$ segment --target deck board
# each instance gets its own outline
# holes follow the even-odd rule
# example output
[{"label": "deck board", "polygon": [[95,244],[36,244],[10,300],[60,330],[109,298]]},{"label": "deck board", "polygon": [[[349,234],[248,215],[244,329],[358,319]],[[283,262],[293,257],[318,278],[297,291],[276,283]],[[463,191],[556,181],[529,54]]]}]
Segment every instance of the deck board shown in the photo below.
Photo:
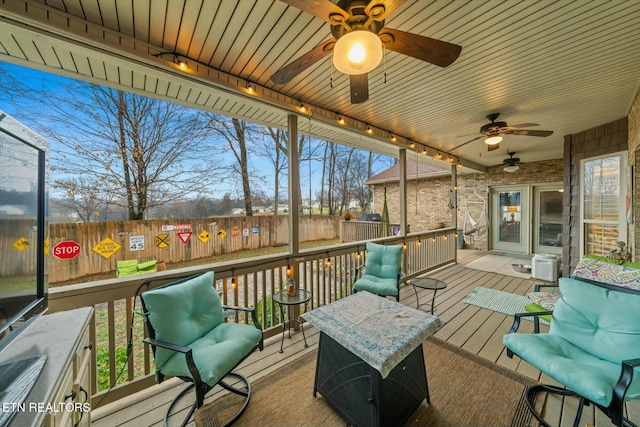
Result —
[{"label": "deck board", "polygon": [[[508,358],[501,339],[509,330],[513,321],[511,316],[460,303],[477,285],[524,295],[533,290],[534,280],[520,278],[466,268],[464,265],[484,255],[482,251],[464,250],[458,252],[458,264],[444,267],[428,274],[448,283],[447,289],[438,291],[436,295],[436,315],[447,323],[434,335],[500,365],[534,379],[553,384],[553,380],[545,376],[541,376],[539,371],[516,357]],[[169,403],[185,383],[172,379],[129,397],[94,410],[92,414],[92,427],[108,427],[123,426],[130,427],[161,426],[165,411]],[[317,348],[319,337],[318,330],[307,325],[305,331],[309,347],[305,349],[301,333],[293,333],[291,337],[284,340],[284,352],[279,354],[280,334],[265,340],[265,349],[261,352],[256,352],[242,363],[239,370],[251,380],[255,381],[304,354]],[[553,425],[570,425],[569,419],[575,410],[575,403],[570,399],[563,400],[554,397],[547,400],[544,410],[545,417]],[[611,423],[597,411],[586,407],[580,426],[589,422],[598,427],[611,427]],[[416,295],[412,286],[404,286],[400,292],[401,303],[412,307],[416,307]],[[417,292],[421,303],[431,299],[433,291],[421,289]],[[519,332],[533,332],[533,322],[522,321]],[[178,424],[186,412],[182,404],[183,410],[171,417],[171,424]],[[215,389],[206,400],[211,401],[221,396],[225,391]],[[631,412],[638,415],[640,406],[633,404]],[[541,325],[541,331],[546,331],[548,327]]]}]

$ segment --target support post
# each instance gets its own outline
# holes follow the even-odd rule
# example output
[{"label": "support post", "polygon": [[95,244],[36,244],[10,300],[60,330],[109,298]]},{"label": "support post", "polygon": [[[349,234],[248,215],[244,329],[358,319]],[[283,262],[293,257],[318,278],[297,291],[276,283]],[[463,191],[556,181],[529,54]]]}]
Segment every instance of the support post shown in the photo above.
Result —
[{"label": "support post", "polygon": [[399,175],[400,201],[400,235],[405,236],[409,233],[409,229],[407,222],[407,170],[406,161],[407,157],[406,153],[406,149],[399,149],[399,169],[400,177]]},{"label": "support post", "polygon": [[455,255],[455,262],[458,263],[457,254],[457,242],[459,237],[457,234],[458,227],[457,224],[458,200],[457,193],[458,189],[457,178],[457,170],[458,168],[456,164],[452,164],[451,169],[451,223],[452,227],[456,230],[455,239],[454,251]]},{"label": "support post", "polygon": [[288,214],[289,224],[289,253],[296,256],[299,254],[299,208],[300,204],[299,195],[300,176],[299,167],[298,138],[298,120],[296,115],[290,114],[288,117],[288,186],[289,210]]}]

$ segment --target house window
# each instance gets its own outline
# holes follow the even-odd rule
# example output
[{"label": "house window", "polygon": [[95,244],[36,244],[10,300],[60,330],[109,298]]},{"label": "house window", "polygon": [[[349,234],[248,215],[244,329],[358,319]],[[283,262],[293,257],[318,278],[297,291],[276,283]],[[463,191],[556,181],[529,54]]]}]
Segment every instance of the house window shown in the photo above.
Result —
[{"label": "house window", "polygon": [[583,254],[607,255],[610,250],[616,247],[616,243],[621,240],[626,242],[626,223],[624,203],[625,189],[624,168],[626,164],[626,153],[617,153],[601,157],[587,159],[582,162],[581,175],[582,179],[581,192],[581,198],[582,248]]}]

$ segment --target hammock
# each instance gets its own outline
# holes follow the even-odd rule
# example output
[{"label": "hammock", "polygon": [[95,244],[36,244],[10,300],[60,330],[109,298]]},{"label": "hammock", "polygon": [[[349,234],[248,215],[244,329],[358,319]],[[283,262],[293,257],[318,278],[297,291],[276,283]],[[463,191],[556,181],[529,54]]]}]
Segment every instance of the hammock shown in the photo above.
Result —
[{"label": "hammock", "polygon": [[[471,198],[464,203],[465,207],[463,230],[463,238],[466,244],[470,244],[482,233],[486,230],[487,222],[487,201],[474,191],[471,197],[474,197],[479,200],[471,200]],[[472,210],[474,211],[472,215]]]}]

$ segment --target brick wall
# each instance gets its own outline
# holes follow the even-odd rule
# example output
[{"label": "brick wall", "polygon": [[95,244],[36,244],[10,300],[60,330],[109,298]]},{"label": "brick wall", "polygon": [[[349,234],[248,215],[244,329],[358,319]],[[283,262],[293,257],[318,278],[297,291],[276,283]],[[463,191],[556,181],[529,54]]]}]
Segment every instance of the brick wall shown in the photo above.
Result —
[{"label": "brick wall", "polygon": [[564,267],[563,272],[565,276],[569,275],[577,264],[580,256],[580,174],[581,160],[627,150],[628,144],[628,122],[626,117],[610,123],[575,134],[565,136],[564,147],[564,169],[563,186],[565,190],[563,196],[563,263]]},{"label": "brick wall", "polygon": [[[465,174],[458,175],[458,210],[457,214],[458,228],[463,228],[465,221],[465,207],[468,201],[475,202],[484,200],[488,202],[487,187],[514,184],[525,184],[562,181],[562,158],[543,162],[526,163],[520,164],[520,170],[514,173],[508,173],[503,170],[504,165],[490,167],[487,173]],[[451,209],[449,205],[451,198],[451,176],[432,178],[415,180],[408,176],[407,183],[407,221],[412,232],[422,231],[434,228],[437,222],[442,222],[447,226],[451,226]],[[390,182],[386,184],[387,190],[387,206],[391,223],[400,223],[399,200],[399,182]],[[373,185],[374,198],[373,203],[374,212],[381,213],[384,199],[384,185]],[[488,239],[487,228],[474,239],[474,249],[488,249]],[[468,203],[477,211],[480,205]],[[477,212],[473,211],[474,220],[478,220]],[[485,211],[488,219],[489,211]]]}]

